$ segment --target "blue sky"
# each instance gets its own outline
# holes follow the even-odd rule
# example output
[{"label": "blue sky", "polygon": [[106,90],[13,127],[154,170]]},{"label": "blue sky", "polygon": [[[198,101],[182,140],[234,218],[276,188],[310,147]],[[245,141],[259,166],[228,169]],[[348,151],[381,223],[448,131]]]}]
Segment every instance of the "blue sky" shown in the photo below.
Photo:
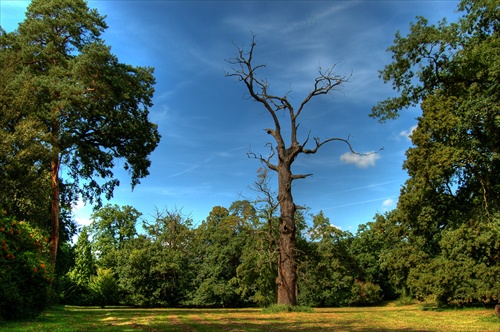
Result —
[{"label": "blue sky", "polygon": [[[377,72],[392,60],[386,50],[392,43],[396,31],[407,33],[416,16],[424,16],[434,23],[446,16],[450,20],[456,18],[457,1],[151,1],[136,1],[102,0],[88,1],[88,5],[107,17],[108,30],[102,36],[121,62],[139,66],[154,66],[157,83],[151,120],[159,125],[162,140],[151,157],[150,176],[132,191],[127,173],[117,170],[121,183],[110,203],[135,206],[146,218],[158,208],[180,209],[197,224],[206,218],[213,207],[218,205],[228,207],[235,200],[257,196],[249,188],[255,180],[261,164],[256,160],[246,158],[248,150],[266,155],[265,144],[273,139],[262,130],[272,125],[270,117],[260,105],[248,99],[244,85],[224,75],[232,66],[225,61],[236,54],[236,46],[247,47],[255,33],[257,44],[254,53],[255,64],[267,64],[257,75],[268,80],[273,94],[280,95],[289,92],[289,100],[297,106],[311,89],[319,67],[328,68],[335,65],[335,74],[353,75],[340,91],[315,99],[301,115],[300,136],[305,137],[310,129],[312,136],[349,138],[356,151],[365,153],[385,148],[378,153],[362,158],[351,155],[344,144],[335,142],[325,146],[315,155],[298,157],[292,170],[297,173],[314,173],[312,177],[294,182],[293,191],[296,204],[308,206],[314,215],[322,210],[332,223],[344,230],[356,231],[358,225],[372,220],[374,215],[393,209],[396,205],[400,189],[408,175],[402,169],[406,149],[411,145],[408,135],[416,124],[419,109],[405,111],[399,119],[382,124],[368,117],[373,105],[394,93],[389,85],[384,85]],[[12,32],[23,19],[28,1],[0,0],[0,23],[5,30]],[[92,208],[78,204],[76,211],[77,220],[86,223]],[[276,176],[272,173],[272,187],[277,189]]]}]

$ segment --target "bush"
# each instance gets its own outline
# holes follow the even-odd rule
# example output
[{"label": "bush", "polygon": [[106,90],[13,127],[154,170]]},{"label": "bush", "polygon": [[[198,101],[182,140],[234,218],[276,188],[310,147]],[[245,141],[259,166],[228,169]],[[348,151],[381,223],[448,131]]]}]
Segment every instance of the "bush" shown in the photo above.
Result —
[{"label": "bush", "polygon": [[7,320],[36,317],[48,306],[50,286],[53,279],[48,246],[48,237],[41,231],[27,222],[16,220],[7,216],[6,212],[2,210],[0,217],[0,318]]},{"label": "bush", "polygon": [[110,269],[104,269],[98,268],[96,276],[92,276],[89,285],[91,291],[92,297],[94,303],[103,307],[106,305],[115,305],[119,303],[119,290],[117,280],[115,279],[114,272]]},{"label": "bush", "polygon": [[403,306],[412,305],[416,303],[415,299],[409,296],[402,296],[395,301],[396,306]]},{"label": "bush", "polygon": [[351,303],[355,305],[371,305],[378,304],[382,299],[382,295],[381,297],[382,292],[381,287],[377,285],[370,282],[364,282],[356,280],[352,287],[352,298]]},{"label": "bush", "polygon": [[67,275],[59,277],[59,303],[61,304],[83,306],[88,306],[94,304],[93,294],[88,285],[84,285],[78,284]]}]

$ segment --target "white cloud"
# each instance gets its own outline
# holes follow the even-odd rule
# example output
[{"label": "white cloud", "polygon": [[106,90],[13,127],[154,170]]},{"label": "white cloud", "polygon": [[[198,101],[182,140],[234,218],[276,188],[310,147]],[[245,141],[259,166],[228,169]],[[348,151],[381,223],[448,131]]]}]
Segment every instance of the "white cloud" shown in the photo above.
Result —
[{"label": "white cloud", "polygon": [[395,200],[393,198],[389,198],[385,200],[384,200],[382,204],[382,209],[385,211],[387,211],[393,207],[395,203]]},{"label": "white cloud", "polygon": [[330,224],[330,226],[339,230],[342,231],[342,228],[339,226],[333,225],[335,224]]},{"label": "white cloud", "polygon": [[380,159],[380,155],[376,153],[371,153],[363,155],[355,154],[354,154],[350,152],[347,152],[342,155],[341,154],[340,160],[345,163],[350,164],[354,164],[358,167],[362,168],[366,168],[371,166],[375,166],[376,160]]},{"label": "white cloud", "polygon": [[410,140],[410,136],[417,127],[417,125],[415,125],[410,128],[411,129],[401,131],[399,135],[403,137],[405,137]]},{"label": "white cloud", "polygon": [[79,226],[85,226],[90,224],[91,207],[87,205],[80,199],[76,202],[76,203],[72,204],[72,209],[73,215],[75,220]]}]

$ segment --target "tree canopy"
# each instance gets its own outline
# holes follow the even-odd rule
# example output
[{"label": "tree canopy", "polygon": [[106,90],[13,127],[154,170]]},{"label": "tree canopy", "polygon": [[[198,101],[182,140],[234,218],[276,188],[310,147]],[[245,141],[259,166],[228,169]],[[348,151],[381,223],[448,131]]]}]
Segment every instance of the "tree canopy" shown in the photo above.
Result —
[{"label": "tree canopy", "polygon": [[[398,33],[393,45],[389,48],[394,61],[382,70],[381,77],[398,91],[398,95],[383,101],[374,107],[372,115],[383,121],[396,117],[401,109],[419,104],[423,113],[418,119],[418,125],[411,136],[414,146],[407,151],[407,158],[403,166],[410,176],[402,189],[397,209],[388,219],[398,230],[399,236],[405,239],[385,254],[393,280],[403,294],[410,294],[420,299],[433,296],[439,301],[460,303],[497,300],[499,296],[491,278],[499,269],[498,253],[500,249],[495,229],[498,222],[500,179],[498,175],[500,164],[500,96],[499,92],[500,66],[500,8],[497,1],[473,1],[463,0],[458,7],[464,14],[457,22],[449,23],[445,20],[434,26],[422,17],[412,24],[410,32],[405,38]],[[483,257],[479,253],[483,247],[488,248]],[[395,257],[403,262],[396,264]]]},{"label": "tree canopy", "polygon": [[[138,184],[141,178],[147,176],[150,163],[149,156],[159,143],[160,137],[156,125],[149,121],[149,109],[152,105],[155,80],[152,67],[134,67],[120,62],[100,37],[101,33],[107,28],[104,18],[94,9],[89,9],[84,0],[59,0],[53,1],[33,0],[28,7],[25,19],[14,32],[0,31],[2,77],[9,78],[1,83],[1,99],[0,103],[2,136],[12,143],[0,165],[2,172],[2,185],[13,183],[19,186],[10,186],[13,196],[21,198],[5,202],[15,209],[24,211],[35,202],[44,202],[38,197],[40,189],[45,193],[40,196],[51,199],[50,219],[52,256],[55,262],[59,236],[59,221],[61,189],[71,192],[70,199],[78,197],[86,201],[100,203],[102,194],[110,198],[119,182],[114,176],[113,172],[117,159],[130,172],[132,188]],[[26,193],[17,188],[22,187],[21,172],[37,179],[41,186]]]}]

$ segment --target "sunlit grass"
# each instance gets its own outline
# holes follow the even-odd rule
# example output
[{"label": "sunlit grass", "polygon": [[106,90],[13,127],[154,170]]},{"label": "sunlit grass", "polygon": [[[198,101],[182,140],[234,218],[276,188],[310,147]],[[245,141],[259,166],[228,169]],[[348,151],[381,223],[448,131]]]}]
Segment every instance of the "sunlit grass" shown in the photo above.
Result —
[{"label": "sunlit grass", "polygon": [[306,306],[298,306],[282,305],[274,304],[263,309],[262,312],[265,313],[269,314],[273,313],[294,312],[313,312],[313,308]]},{"label": "sunlit grass", "polygon": [[377,307],[359,308],[317,308],[304,312],[286,311],[265,313],[259,308],[237,309],[142,309],[119,307],[106,308],[90,307],[55,307],[33,321],[13,322],[0,322],[0,331],[13,331],[17,332],[36,331],[46,332],[61,331],[164,331],[168,332],[189,331],[233,331],[329,331],[500,331],[500,319],[496,317],[492,309],[467,309],[423,310],[417,305],[402,306],[397,304]]}]

